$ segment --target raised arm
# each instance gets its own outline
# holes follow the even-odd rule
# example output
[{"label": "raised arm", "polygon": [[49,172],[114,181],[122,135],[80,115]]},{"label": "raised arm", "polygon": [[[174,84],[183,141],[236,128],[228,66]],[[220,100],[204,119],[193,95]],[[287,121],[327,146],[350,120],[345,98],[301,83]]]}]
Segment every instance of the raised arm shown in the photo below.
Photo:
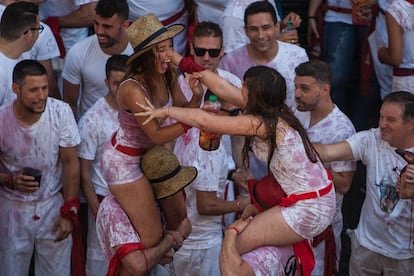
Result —
[{"label": "raised arm", "polygon": [[353,155],[352,150],[348,142],[345,141],[333,144],[326,144],[314,143],[313,145],[316,150],[321,158],[323,162],[341,161],[352,160],[353,160]]}]

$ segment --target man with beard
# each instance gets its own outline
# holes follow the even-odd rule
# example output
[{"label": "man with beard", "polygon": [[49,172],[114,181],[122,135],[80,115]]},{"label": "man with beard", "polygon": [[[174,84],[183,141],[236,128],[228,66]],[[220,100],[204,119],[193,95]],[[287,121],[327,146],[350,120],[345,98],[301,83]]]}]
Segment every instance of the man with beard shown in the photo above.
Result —
[{"label": "man with beard", "polygon": [[[108,58],[113,55],[118,54],[124,54],[129,55],[133,53],[133,50],[129,43],[128,38],[125,32],[128,26],[128,21],[129,9],[126,0],[100,0],[96,6],[96,13],[94,21],[94,28],[96,35],[91,36],[79,42],[72,47],[66,56],[63,74],[63,99],[69,103],[75,115],[78,119],[100,98],[104,97],[106,93],[105,78],[105,65]],[[80,95],[79,106],[77,101]]]},{"label": "man with beard", "polygon": [[[326,162],[341,160],[361,160],[366,166],[366,196],[362,208],[358,226],[351,237],[351,252],[349,272],[351,276],[355,275],[411,275],[414,266],[413,209],[414,200],[410,199],[400,199],[396,190],[399,173],[407,164],[406,160],[394,151],[398,148],[414,152],[414,95],[408,92],[393,92],[385,95],[380,111],[379,128],[359,132],[345,141],[330,145],[319,144],[315,146],[322,159]],[[403,174],[402,181],[413,181]],[[412,165],[408,165],[409,169],[412,169]]]},{"label": "man with beard", "polygon": [[[71,275],[71,259],[72,239],[70,235],[77,221],[77,211],[79,207],[79,163],[76,149],[80,139],[76,123],[70,108],[67,104],[53,98],[48,98],[48,77],[45,69],[38,61],[22,60],[13,69],[13,90],[17,97],[13,102],[0,108],[0,235],[2,239],[0,246],[0,275],[28,275],[32,255],[34,258],[36,275]],[[35,178],[28,168],[40,170],[40,178]]]},{"label": "man with beard", "polygon": [[[331,89],[331,72],[327,63],[321,61],[313,60],[313,61],[302,63],[295,70],[296,74],[295,81],[295,96],[297,107],[296,115],[306,130],[311,142],[328,143],[334,143],[342,141],[348,138],[355,133],[355,129],[348,117],[333,103],[330,95]],[[342,205],[344,195],[350,189],[354,172],[356,168],[355,162],[351,161],[341,161],[339,162],[325,162],[324,165],[331,172],[336,193],[336,211],[332,223],[324,233],[313,239],[312,243],[315,260],[315,267],[312,272],[313,276],[331,275],[338,271],[338,267],[341,249],[341,234],[343,226]],[[333,245],[335,245],[335,251]]]}]

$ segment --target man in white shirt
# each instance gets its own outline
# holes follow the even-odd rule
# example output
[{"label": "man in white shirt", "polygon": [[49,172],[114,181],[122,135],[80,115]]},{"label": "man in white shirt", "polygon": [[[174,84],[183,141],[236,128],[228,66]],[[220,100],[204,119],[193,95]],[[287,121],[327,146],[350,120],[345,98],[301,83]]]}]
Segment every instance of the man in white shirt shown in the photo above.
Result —
[{"label": "man in white shirt", "polygon": [[[328,144],[342,141],[348,138],[355,133],[355,129],[348,117],[333,103],[330,94],[331,72],[327,63],[320,61],[314,60],[300,65],[295,69],[296,74],[295,83],[296,88],[295,92],[295,96],[297,107],[295,114],[301,122],[306,131],[311,142]],[[336,193],[336,212],[331,226],[312,241],[314,257],[315,257],[315,266],[312,272],[313,276],[331,275],[339,271],[338,268],[341,250],[341,234],[343,226],[342,206],[344,194],[350,189],[354,172],[356,168],[356,163],[352,161],[341,161],[337,162],[328,162],[324,163],[325,168],[329,169],[332,175]],[[325,271],[325,268],[331,268],[331,271]],[[335,244],[336,251],[332,251]],[[329,236],[333,232],[333,236]]]},{"label": "man in white shirt", "polygon": [[351,254],[349,271],[351,276],[368,275],[411,275],[414,264],[413,209],[414,200],[410,199],[400,199],[396,187],[399,171],[408,164],[406,160],[395,152],[397,148],[414,152],[414,95],[408,92],[391,92],[384,97],[380,112],[379,128],[359,132],[349,138],[345,141],[329,145],[315,145],[323,161],[348,160],[361,160],[366,166],[366,196],[362,208],[359,223],[351,238]]},{"label": "man in white shirt", "polygon": [[82,116],[98,99],[106,95],[105,77],[105,65],[107,60],[111,55],[118,54],[124,54],[129,55],[133,53],[133,49],[130,45],[125,31],[128,27],[128,16],[129,12],[128,5],[125,0],[114,1],[110,0],[99,0],[96,6],[96,13],[94,21],[94,27],[96,34],[85,39],[79,42],[73,46],[66,57],[63,73],[63,99],[69,103],[78,121]]}]

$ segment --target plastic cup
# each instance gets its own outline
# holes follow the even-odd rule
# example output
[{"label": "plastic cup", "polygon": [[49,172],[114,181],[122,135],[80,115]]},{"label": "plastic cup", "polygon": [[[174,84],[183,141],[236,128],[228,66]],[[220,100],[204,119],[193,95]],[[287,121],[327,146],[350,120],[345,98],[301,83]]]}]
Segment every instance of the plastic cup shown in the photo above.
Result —
[{"label": "plastic cup", "polygon": [[40,170],[29,167],[24,167],[23,169],[23,173],[24,175],[33,176],[35,178],[34,181],[38,182],[40,187],[41,178],[42,176],[42,172]]}]

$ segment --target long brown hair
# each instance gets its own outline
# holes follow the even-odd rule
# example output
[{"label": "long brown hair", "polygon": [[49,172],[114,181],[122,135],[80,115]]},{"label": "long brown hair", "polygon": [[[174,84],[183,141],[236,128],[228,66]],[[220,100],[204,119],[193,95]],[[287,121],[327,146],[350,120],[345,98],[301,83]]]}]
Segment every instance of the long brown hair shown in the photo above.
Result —
[{"label": "long brown hair", "polygon": [[[125,75],[124,79],[134,78],[141,82],[142,85],[147,89],[151,102],[154,102],[153,95],[154,94],[150,92],[155,90],[158,87],[156,75],[161,73],[157,72],[156,62],[155,64],[156,57],[154,53],[158,44],[156,44],[147,51],[133,60],[130,65]],[[171,63],[168,69],[165,74],[165,80],[167,87],[167,89],[171,90],[172,84],[177,81],[177,74],[174,67]]]},{"label": "long brown hair", "polygon": [[[245,109],[245,114],[250,114],[261,117],[266,128],[267,134],[266,139],[269,143],[268,163],[268,167],[274,151],[277,147],[276,141],[277,131],[277,125],[280,118],[284,120],[288,125],[298,132],[302,140],[307,155],[310,161],[314,163],[318,161],[318,156],[309,139],[305,130],[297,118],[293,114],[288,106],[284,103],[286,98],[286,83],[284,78],[274,69],[264,66],[255,66],[247,70],[244,76],[245,85],[248,91],[248,100]],[[252,137],[246,137],[246,140],[243,151],[244,161],[248,160],[248,153],[250,148]]]}]

